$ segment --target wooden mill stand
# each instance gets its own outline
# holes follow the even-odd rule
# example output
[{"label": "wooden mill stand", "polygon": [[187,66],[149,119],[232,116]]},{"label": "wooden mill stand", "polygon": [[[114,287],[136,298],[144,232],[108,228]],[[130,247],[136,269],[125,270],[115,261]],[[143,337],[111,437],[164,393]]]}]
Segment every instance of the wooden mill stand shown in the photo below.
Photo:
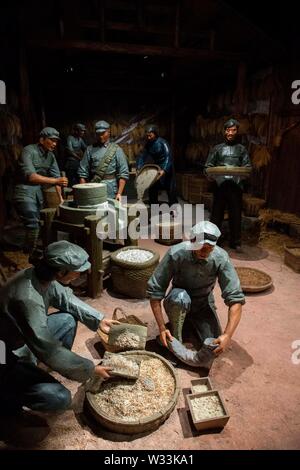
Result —
[{"label": "wooden mill stand", "polygon": [[[60,218],[59,214],[55,208],[47,208],[41,210],[41,235],[44,248],[50,243],[57,240],[57,233],[60,232],[68,233],[71,240],[80,240],[80,244],[88,253],[91,264],[91,268],[87,275],[87,290],[88,296],[94,298],[100,295],[103,290],[103,282],[104,278],[109,272],[110,251],[103,249],[103,241],[97,237],[96,228],[100,218],[95,215],[89,215],[84,218],[84,223],[80,224],[67,223]],[[111,252],[121,247],[118,240],[110,241]],[[125,246],[130,246],[137,245],[137,241],[127,237],[124,241]]]}]

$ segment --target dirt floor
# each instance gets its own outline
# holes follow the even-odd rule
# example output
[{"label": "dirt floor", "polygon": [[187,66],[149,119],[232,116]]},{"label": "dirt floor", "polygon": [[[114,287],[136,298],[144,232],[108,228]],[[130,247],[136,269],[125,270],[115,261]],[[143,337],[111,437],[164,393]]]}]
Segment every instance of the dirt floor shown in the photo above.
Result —
[{"label": "dirt floor", "polygon": [[[260,246],[244,246],[244,254],[237,254],[229,250],[234,265],[255,267],[268,273],[273,279],[275,287],[263,293],[247,295],[241,322],[228,350],[216,360],[210,372],[210,376],[215,388],[221,392],[231,418],[223,430],[198,432],[193,428],[185,396],[190,392],[190,380],[203,375],[201,369],[187,370],[182,364],[177,367],[181,390],[176,408],[164,424],[156,431],[141,435],[128,436],[109,432],[86,416],[82,409],[84,394],[83,388],[80,384],[58,377],[71,390],[74,397],[74,409],[59,415],[46,416],[51,430],[43,442],[31,448],[36,449],[82,449],[129,450],[146,449],[150,450],[239,449],[300,449],[300,330],[299,326],[300,276],[283,263],[283,256]],[[149,349],[158,332],[147,300],[132,300],[119,298],[106,289],[99,299],[83,299],[110,317],[115,307],[120,306],[128,313],[133,313],[148,323]],[[74,351],[92,359],[97,363],[101,346],[98,336],[80,324],[74,346]],[[226,325],[227,313],[218,285],[215,289],[216,302],[222,325]],[[140,246],[151,247],[163,255],[168,247],[149,241],[141,241]],[[291,345],[298,339],[298,353]],[[5,449],[6,445],[1,443],[0,448]]]}]

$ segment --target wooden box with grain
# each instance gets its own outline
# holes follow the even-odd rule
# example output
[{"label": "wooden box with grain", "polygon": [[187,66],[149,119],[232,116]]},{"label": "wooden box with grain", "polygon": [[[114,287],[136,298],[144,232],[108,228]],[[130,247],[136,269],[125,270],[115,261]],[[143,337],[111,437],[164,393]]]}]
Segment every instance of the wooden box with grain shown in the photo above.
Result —
[{"label": "wooden box with grain", "polygon": [[187,395],[187,399],[194,426],[199,431],[216,428],[221,428],[225,426],[230,417],[227,411],[223,400],[220,394],[217,390],[211,390],[206,392]]},{"label": "wooden box with grain", "polygon": [[191,380],[191,386],[192,394],[203,393],[204,393],[213,389],[213,387],[209,377],[202,377],[200,378]]},{"label": "wooden box with grain", "polygon": [[293,269],[295,272],[300,273],[300,243],[293,243],[289,244],[284,245],[284,263]]}]

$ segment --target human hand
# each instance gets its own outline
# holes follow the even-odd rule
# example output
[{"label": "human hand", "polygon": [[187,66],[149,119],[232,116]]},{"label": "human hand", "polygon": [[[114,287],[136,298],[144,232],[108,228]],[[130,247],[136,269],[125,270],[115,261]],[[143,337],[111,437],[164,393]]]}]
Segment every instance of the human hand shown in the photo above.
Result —
[{"label": "human hand", "polygon": [[220,345],[213,351],[215,355],[218,355],[224,352],[224,351],[228,346],[230,344],[231,338],[228,334],[224,334],[215,339],[213,343],[216,344]]},{"label": "human hand", "polygon": [[95,370],[94,371],[96,376],[98,376],[104,379],[107,379],[111,377],[109,373],[112,369],[111,367],[105,367],[100,365],[96,365],[98,366],[95,366]]},{"label": "human hand", "polygon": [[160,170],[158,173],[158,179],[159,179],[165,175],[165,171],[164,170]]},{"label": "human hand", "polygon": [[120,322],[116,320],[109,319],[103,318],[100,322],[99,326],[101,331],[107,334],[109,333],[111,325],[116,324],[120,324]]},{"label": "human hand", "polygon": [[164,329],[166,330],[160,331],[160,338],[163,345],[168,348],[168,345],[167,340],[172,341],[173,339],[173,338],[169,330],[168,329]]},{"label": "human hand", "polygon": [[119,193],[117,193],[115,199],[119,201],[121,201],[121,199],[122,195]]},{"label": "human hand", "polygon": [[67,187],[68,183],[68,178],[64,177],[58,177],[60,178],[56,178],[56,184],[63,187]]}]

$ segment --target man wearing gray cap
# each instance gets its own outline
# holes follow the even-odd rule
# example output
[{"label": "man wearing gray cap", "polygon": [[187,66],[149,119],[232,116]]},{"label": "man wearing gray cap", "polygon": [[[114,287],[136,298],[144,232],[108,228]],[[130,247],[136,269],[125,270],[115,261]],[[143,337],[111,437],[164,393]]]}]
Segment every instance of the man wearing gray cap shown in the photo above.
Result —
[{"label": "man wearing gray cap", "polygon": [[[68,409],[71,404],[71,392],[54,378],[36,365],[40,361],[66,378],[79,382],[84,382],[95,376],[109,378],[109,368],[94,364],[92,360],[71,351],[79,321],[93,331],[100,328],[107,333],[112,323],[120,323],[113,320],[106,319],[104,315],[76,297],[70,288],[61,286],[61,283],[66,285],[90,268],[87,252],[80,247],[67,241],[59,241],[49,245],[45,251],[43,259],[34,267],[22,271],[12,278],[0,289],[0,340],[6,344],[6,359],[0,363],[0,426],[4,418],[20,418],[23,405],[32,410],[49,412]],[[50,306],[58,310],[56,313],[47,314]]]},{"label": "man wearing gray cap", "polygon": [[150,204],[158,204],[158,194],[160,189],[166,190],[168,197],[168,204],[171,206],[178,203],[176,191],[175,169],[169,144],[166,140],[159,136],[159,131],[156,125],[151,124],[146,127],[146,143],[143,151],[137,161],[137,168],[138,170],[142,168],[144,164],[149,163],[157,164],[160,168],[159,177],[158,181],[149,188],[149,196]]},{"label": "man wearing gray cap", "polygon": [[67,140],[66,151],[66,162],[65,167],[69,185],[71,187],[79,182],[78,171],[79,165],[87,146],[83,139],[86,129],[85,124],[78,123],[73,126],[73,130],[72,134],[68,136]]},{"label": "man wearing gray cap", "polygon": [[110,124],[102,119],[95,124],[95,129],[97,141],[94,145],[88,146],[78,168],[78,175],[80,178],[80,183],[85,183],[88,181],[105,183],[107,187],[107,194],[109,198],[120,200],[122,194],[126,183],[129,177],[129,172],[127,159],[123,151],[120,146],[110,141]]},{"label": "man wearing gray cap", "polygon": [[24,247],[24,251],[30,255],[33,253],[37,243],[39,232],[40,210],[43,205],[43,193],[42,188],[50,185],[54,185],[61,201],[63,201],[61,191],[61,187],[67,186],[68,182],[67,178],[61,177],[57,162],[54,153],[59,137],[59,132],[55,129],[51,127],[46,127],[40,133],[39,143],[29,145],[24,148],[18,164],[17,180],[14,193],[14,200],[17,212],[24,224],[26,236]]},{"label": "man wearing gray cap", "polygon": [[[210,368],[215,357],[224,351],[230,342],[231,338],[239,323],[245,298],[240,286],[240,281],[227,253],[223,249],[216,245],[220,232],[217,226],[206,220],[197,224],[192,228],[189,241],[183,242],[169,249],[148,282],[147,294],[150,299],[151,307],[160,331],[160,341],[166,347],[179,359],[190,366]],[[228,320],[223,334],[216,312],[213,294],[213,290],[217,279],[221,289],[223,299],[228,308]],[[198,351],[189,350],[182,343],[182,336],[183,326],[193,332],[201,346]],[[163,317],[161,303],[162,299],[171,326],[167,328]],[[171,289],[165,294],[171,281]]]},{"label": "man wearing gray cap", "polygon": [[[228,207],[230,238],[230,247],[238,251],[242,251],[241,246],[241,225],[242,205],[243,177],[239,176],[232,176],[227,175],[215,177],[215,186],[212,212],[210,220],[218,226],[221,231],[226,206]],[[239,122],[234,119],[229,119],[224,125],[225,142],[214,147],[209,154],[205,165],[205,169],[216,166],[224,166],[247,167],[251,168],[251,162],[246,148],[241,144],[236,142],[239,126]]]}]

